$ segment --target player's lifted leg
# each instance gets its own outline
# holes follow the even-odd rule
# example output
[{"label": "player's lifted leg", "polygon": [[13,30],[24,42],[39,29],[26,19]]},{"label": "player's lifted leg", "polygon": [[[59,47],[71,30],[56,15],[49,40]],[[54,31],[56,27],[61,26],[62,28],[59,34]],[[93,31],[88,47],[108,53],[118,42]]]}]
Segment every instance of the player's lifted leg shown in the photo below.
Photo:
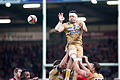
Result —
[{"label": "player's lifted leg", "polygon": [[68,47],[68,51],[70,59],[69,59],[67,67],[66,72],[65,80],[69,80],[70,75],[67,74],[70,74],[71,68],[72,70],[72,65],[77,56],[77,50],[75,45],[71,44],[71,46],[69,43]]}]

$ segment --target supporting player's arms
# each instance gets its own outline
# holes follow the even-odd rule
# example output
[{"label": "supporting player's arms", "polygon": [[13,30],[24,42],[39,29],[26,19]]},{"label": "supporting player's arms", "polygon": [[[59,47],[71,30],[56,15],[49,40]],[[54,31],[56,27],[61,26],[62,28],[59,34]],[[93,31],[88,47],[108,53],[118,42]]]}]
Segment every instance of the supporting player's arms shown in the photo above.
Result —
[{"label": "supporting player's arms", "polygon": [[89,69],[90,71],[91,67],[91,66],[88,60],[88,57],[87,56],[83,56],[84,60],[85,58],[85,62],[86,62]]},{"label": "supporting player's arms", "polygon": [[68,52],[66,52],[66,54],[62,60],[61,60],[60,64],[60,68],[66,64],[67,62],[68,56]]},{"label": "supporting player's arms", "polygon": [[88,72],[90,72],[90,70],[84,66],[82,62],[80,60],[80,67],[84,70]]},{"label": "supporting player's arms", "polygon": [[85,71],[81,69],[80,70],[80,75],[87,78],[89,77],[90,79],[92,77],[92,73],[90,72]]},{"label": "supporting player's arms", "polygon": [[53,80],[54,77],[58,72],[57,68],[53,69],[49,72],[49,80]]},{"label": "supporting player's arms", "polygon": [[80,75],[84,76],[85,77],[91,77],[91,72],[88,70],[84,70],[83,68],[83,70],[79,68],[79,67],[78,63],[74,62],[75,63],[73,64],[77,66],[74,66],[74,70]]}]

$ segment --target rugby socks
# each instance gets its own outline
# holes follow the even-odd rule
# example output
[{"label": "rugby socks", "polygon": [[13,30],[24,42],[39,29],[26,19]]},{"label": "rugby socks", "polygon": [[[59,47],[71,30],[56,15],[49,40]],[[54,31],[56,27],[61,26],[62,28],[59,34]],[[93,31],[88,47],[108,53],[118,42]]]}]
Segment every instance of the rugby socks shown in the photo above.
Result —
[{"label": "rugby socks", "polygon": [[71,70],[70,69],[66,69],[65,80],[69,80]]}]

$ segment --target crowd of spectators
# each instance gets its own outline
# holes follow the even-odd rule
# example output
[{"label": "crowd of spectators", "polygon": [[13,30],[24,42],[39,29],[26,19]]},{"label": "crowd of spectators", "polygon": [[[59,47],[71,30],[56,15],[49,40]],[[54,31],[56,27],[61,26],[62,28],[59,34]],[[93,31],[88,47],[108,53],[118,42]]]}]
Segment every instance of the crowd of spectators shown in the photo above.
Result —
[{"label": "crowd of spectators", "polygon": [[37,42],[13,42],[15,43],[11,42],[13,43],[9,42],[1,42],[0,45],[0,56],[1,54],[0,59],[0,78],[4,78],[2,79],[0,79],[1,80],[7,80],[11,77],[13,77],[13,70],[17,67],[23,68],[24,70],[24,68],[29,70],[33,73],[31,73],[33,77],[34,75],[37,76],[41,77],[42,72],[42,68],[41,63],[42,65],[42,60],[41,51],[42,53],[41,43]]},{"label": "crowd of spectators", "polygon": [[[28,69],[31,71],[32,78],[34,76],[38,76],[40,79],[42,76],[42,42],[36,41],[32,41],[34,42],[0,42],[0,80],[7,80],[11,77],[13,77],[13,70],[17,67]],[[83,48],[84,46],[84,55],[88,56],[90,62],[94,62],[96,61],[102,63],[115,63],[119,62],[117,60],[117,39],[113,39],[111,37],[110,39],[98,40],[84,41]],[[62,42],[64,43],[54,44],[47,44],[47,54],[46,58],[47,63],[52,63],[57,59],[61,60],[65,54],[65,51],[64,53],[66,43]],[[105,77],[110,78],[109,80],[113,80],[111,78],[117,77],[117,67],[102,67],[102,72]],[[47,73],[48,74],[49,70],[48,68]],[[46,76],[48,77],[48,75]]]}]

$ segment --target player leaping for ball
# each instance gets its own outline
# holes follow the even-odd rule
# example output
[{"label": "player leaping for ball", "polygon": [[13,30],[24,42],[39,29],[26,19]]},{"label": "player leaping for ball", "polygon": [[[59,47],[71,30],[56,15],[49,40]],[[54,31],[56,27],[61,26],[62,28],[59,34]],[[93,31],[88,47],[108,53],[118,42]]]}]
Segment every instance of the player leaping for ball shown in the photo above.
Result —
[{"label": "player leaping for ball", "polygon": [[[82,36],[83,32],[87,32],[87,28],[84,22],[80,20],[78,20],[78,14],[77,16],[76,11],[73,11],[73,10],[69,12],[69,22],[65,23],[62,22],[65,20],[65,19],[63,15],[63,13],[59,13],[58,15],[59,19],[59,21],[55,28],[56,32],[63,32],[63,30],[66,34],[67,40],[67,44],[68,52],[70,57],[67,67],[66,75],[65,80],[69,80],[71,65],[73,63],[72,60],[74,61],[78,60],[82,61],[83,51],[82,40]],[[76,78],[77,80],[77,75]]]}]

